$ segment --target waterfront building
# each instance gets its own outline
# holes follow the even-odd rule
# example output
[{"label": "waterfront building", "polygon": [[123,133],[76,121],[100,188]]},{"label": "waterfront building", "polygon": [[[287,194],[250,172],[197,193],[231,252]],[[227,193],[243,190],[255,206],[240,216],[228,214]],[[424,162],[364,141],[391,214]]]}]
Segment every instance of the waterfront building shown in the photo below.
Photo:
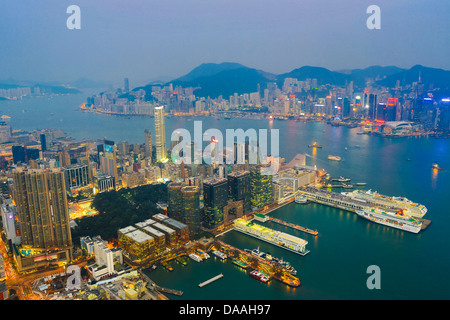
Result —
[{"label": "waterfront building", "polygon": [[166,248],[166,238],[164,233],[154,228],[153,228],[149,225],[145,226],[139,230],[141,230],[146,233],[153,237],[155,240],[155,251],[156,255],[160,255],[159,254],[164,252]]},{"label": "waterfront building", "polygon": [[187,225],[179,221],[175,220],[171,218],[168,218],[163,220],[162,219],[161,224],[162,224],[174,230],[175,230],[176,237],[176,241],[179,243],[184,243],[188,241],[189,241],[189,229]]},{"label": "waterfront building", "polygon": [[164,111],[164,107],[162,106],[158,106],[160,107],[155,107],[154,115],[155,121],[155,125],[156,147],[156,161],[164,161],[167,157],[166,143],[165,136],[165,132]]},{"label": "waterfront building", "polygon": [[155,222],[157,223],[152,224],[152,227],[164,233],[166,238],[166,245],[171,246],[172,246],[176,245],[177,241],[176,231],[171,228],[166,226],[159,222]]},{"label": "waterfront building", "polygon": [[250,187],[251,197],[251,202],[252,206],[260,208],[265,206],[269,204],[273,201],[272,179],[272,175],[264,175],[262,171],[263,171],[264,167],[263,165],[259,165],[254,167],[250,171],[250,181],[251,189]]},{"label": "waterfront building", "polygon": [[303,255],[305,255],[310,252],[305,248],[309,241],[288,234],[265,227],[252,221],[248,221],[243,219],[237,219],[235,222],[235,230],[251,236],[287,250]]},{"label": "waterfront building", "polygon": [[118,230],[118,235],[119,245],[125,252],[125,256],[129,258],[132,261],[139,261],[145,260],[154,256],[155,254],[155,239],[147,233],[130,226],[129,227]]},{"label": "waterfront building", "polygon": [[227,179],[223,178],[212,178],[203,182],[204,210],[204,214],[202,220],[203,226],[208,229],[212,229],[218,226],[223,223],[223,209],[228,203],[228,184]]},{"label": "waterfront building", "polygon": [[234,201],[238,201],[242,200],[243,204],[243,210],[244,214],[245,214],[251,211],[250,175],[250,171],[234,171],[236,172],[229,173],[227,177],[228,181],[228,194],[229,200]]}]

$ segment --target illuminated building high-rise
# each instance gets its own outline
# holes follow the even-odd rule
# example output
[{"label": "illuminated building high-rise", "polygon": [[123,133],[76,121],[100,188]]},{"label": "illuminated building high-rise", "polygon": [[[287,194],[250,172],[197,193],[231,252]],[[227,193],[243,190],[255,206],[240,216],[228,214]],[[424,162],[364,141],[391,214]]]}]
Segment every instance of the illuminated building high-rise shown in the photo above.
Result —
[{"label": "illuminated building high-rise", "polygon": [[243,201],[243,212],[247,213],[251,211],[251,205],[250,182],[250,173],[247,171],[237,171],[235,172],[229,173],[227,177],[228,181],[228,185],[229,193],[228,191],[229,200],[234,201]]},{"label": "illuminated building high-rise", "polygon": [[212,229],[223,223],[224,218],[223,213],[223,209],[228,203],[228,184],[227,179],[223,178],[213,178],[203,182],[204,209],[204,213],[202,218],[202,222],[205,228]]},{"label": "illuminated building high-rise", "polygon": [[183,213],[180,221],[186,224],[189,228],[189,232],[192,236],[199,232],[201,220],[200,215],[200,191],[199,187],[195,186],[186,186],[181,189],[182,197],[183,209]]},{"label": "illuminated building high-rise", "polygon": [[116,147],[113,141],[105,140],[103,146],[103,151],[100,151],[99,154],[100,166],[102,173],[114,177],[115,184],[117,186],[119,179],[118,180],[117,161],[117,154]]},{"label": "illuminated building high-rise", "polygon": [[436,114],[435,127],[437,131],[448,134],[450,133],[450,99],[446,98],[448,99],[443,99],[439,102]]},{"label": "illuminated building high-rise", "polygon": [[16,203],[20,225],[22,245],[30,246],[34,248],[44,249],[63,248],[71,248],[72,244],[67,201],[64,173],[58,168],[51,170],[41,170],[39,169],[26,171],[22,168],[18,168],[13,172],[14,194],[14,199]]},{"label": "illuminated building high-rise", "polygon": [[149,130],[145,130],[145,156],[151,160],[152,154],[152,136],[150,131]]},{"label": "illuminated building high-rise", "polygon": [[252,168],[250,172],[251,198],[251,205],[259,208],[271,203],[273,199],[272,180],[272,175],[266,175],[262,174],[263,165],[259,165]]},{"label": "illuminated building high-rise", "polygon": [[168,216],[176,220],[182,220],[183,212],[183,199],[181,190],[186,184],[182,182],[171,182],[168,186]]},{"label": "illuminated building high-rise", "polygon": [[164,112],[164,108],[165,107],[161,106],[159,107],[155,107],[154,115],[155,121],[155,125],[156,147],[156,160],[158,161],[162,161],[167,158],[166,142],[165,137],[165,133]]}]

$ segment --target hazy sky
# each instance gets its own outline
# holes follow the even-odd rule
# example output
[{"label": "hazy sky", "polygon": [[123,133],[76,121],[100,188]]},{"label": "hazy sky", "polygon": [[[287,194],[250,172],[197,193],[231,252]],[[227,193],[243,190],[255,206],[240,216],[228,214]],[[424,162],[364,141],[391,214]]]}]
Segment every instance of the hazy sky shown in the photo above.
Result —
[{"label": "hazy sky", "polygon": [[[418,64],[450,70],[450,0],[141,0],[42,0],[3,1],[0,7],[0,80],[9,78],[40,81],[73,81],[80,77],[120,83],[124,77],[129,77],[131,87],[159,78],[167,80],[179,77],[204,62],[235,62],[273,73],[283,73],[305,65],[322,66],[333,70],[367,67],[373,65],[395,65],[406,68]],[[81,8],[81,30],[70,30],[66,27],[67,7],[74,4]],[[367,9],[371,4],[381,7],[381,30],[370,30],[366,27]]]}]

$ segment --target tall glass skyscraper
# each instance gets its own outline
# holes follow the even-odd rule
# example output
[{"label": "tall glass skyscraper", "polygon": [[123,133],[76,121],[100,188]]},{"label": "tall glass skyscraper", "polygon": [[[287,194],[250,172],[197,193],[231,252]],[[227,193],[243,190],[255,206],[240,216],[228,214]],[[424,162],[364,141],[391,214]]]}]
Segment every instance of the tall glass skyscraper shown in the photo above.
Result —
[{"label": "tall glass skyscraper", "polygon": [[162,161],[167,158],[166,142],[165,137],[165,131],[164,112],[164,108],[165,107],[161,106],[159,107],[155,107],[154,111],[155,125],[156,148],[156,161]]},{"label": "tall glass skyscraper", "polygon": [[181,221],[187,225],[188,225],[191,237],[200,231],[200,225],[201,221],[200,214],[200,191],[199,187],[195,186],[186,186],[181,189],[183,204],[183,215]]},{"label": "tall glass skyscraper", "polygon": [[229,173],[227,177],[228,181],[228,190],[229,190],[228,194],[229,200],[234,201],[238,201],[243,200],[243,210],[244,214],[251,211],[251,204],[250,181],[250,171],[237,171],[235,172]]},{"label": "tall glass skyscraper", "polygon": [[223,178],[214,178],[203,182],[204,210],[204,214],[202,220],[204,227],[208,229],[212,229],[216,227],[223,222],[224,218],[223,213],[223,209],[228,203],[228,184],[227,179]]},{"label": "tall glass skyscraper", "polygon": [[272,175],[263,175],[260,170],[263,169],[264,165],[259,165],[252,168],[250,172],[251,194],[251,205],[259,208],[269,204],[273,201]]}]

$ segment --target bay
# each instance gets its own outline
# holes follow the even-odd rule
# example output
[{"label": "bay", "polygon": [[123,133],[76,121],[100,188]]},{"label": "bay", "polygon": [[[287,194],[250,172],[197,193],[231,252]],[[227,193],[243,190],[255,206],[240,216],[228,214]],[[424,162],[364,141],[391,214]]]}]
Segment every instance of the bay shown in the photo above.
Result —
[{"label": "bay", "polygon": [[[272,213],[274,217],[319,231],[318,238],[268,222],[267,226],[304,238],[309,242],[307,247],[311,252],[305,256],[300,256],[234,231],[224,234],[220,239],[236,247],[252,249],[258,247],[262,250],[291,262],[299,272],[298,276],[303,283],[299,288],[292,288],[275,281],[264,284],[248,276],[245,271],[228,262],[223,263],[213,258],[201,263],[190,260],[187,267],[173,264],[175,270],[171,272],[159,269],[151,273],[151,278],[160,285],[185,291],[181,299],[449,299],[450,278],[447,273],[450,268],[449,242],[450,214],[446,200],[450,194],[450,141],[445,139],[425,138],[407,138],[391,139],[357,134],[359,128],[331,127],[324,123],[310,122],[304,123],[291,120],[252,120],[244,119],[220,120],[202,117],[193,120],[202,120],[203,129],[216,128],[225,133],[225,129],[280,129],[280,154],[288,161],[297,154],[307,154],[307,164],[323,168],[333,176],[344,176],[352,178],[352,182],[367,182],[367,188],[392,196],[404,196],[411,200],[425,205],[429,209],[425,218],[433,221],[428,229],[418,235],[375,224],[359,218],[352,213],[316,204],[290,204]],[[9,122],[13,129],[32,130],[46,128],[59,128],[77,140],[105,138],[118,142],[144,143],[144,129],[150,129],[154,134],[154,120],[150,117],[121,117],[81,112],[78,107],[90,95],[98,91],[91,90],[78,95],[0,102],[0,113],[11,117]],[[194,121],[186,118],[166,117],[166,138],[177,128],[185,128],[192,131]],[[369,265],[378,265],[381,271],[381,290],[369,290],[365,284],[370,275],[366,272]],[[198,288],[198,284],[222,272],[225,277],[202,288]],[[316,140],[324,148],[314,151],[307,146]],[[447,170],[436,172],[430,168],[434,161]],[[343,161],[337,162],[327,160],[328,154],[341,156]]]}]

